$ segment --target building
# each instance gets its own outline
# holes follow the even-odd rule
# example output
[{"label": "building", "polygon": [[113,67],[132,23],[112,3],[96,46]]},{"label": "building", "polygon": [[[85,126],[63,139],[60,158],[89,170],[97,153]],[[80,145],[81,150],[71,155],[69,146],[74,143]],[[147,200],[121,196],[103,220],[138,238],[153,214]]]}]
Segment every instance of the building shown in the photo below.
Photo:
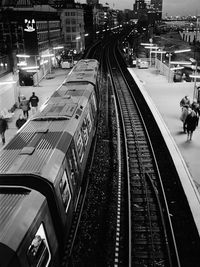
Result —
[{"label": "building", "polygon": [[163,0],[151,0],[150,6],[149,9],[150,9],[152,13],[154,13],[155,18],[156,22],[157,20],[161,20],[162,18],[162,14]]},{"label": "building", "polygon": [[133,8],[135,16],[136,17],[139,19],[140,17],[144,12],[145,9],[151,18],[151,20],[161,20],[162,16],[162,6],[163,0],[135,0],[135,5],[134,3]]},{"label": "building", "polygon": [[60,10],[61,25],[62,29],[62,33],[64,37],[64,44],[66,49],[76,51],[74,52],[78,53],[82,52],[85,48],[85,39],[84,18],[84,12],[81,4],[76,3],[69,3],[71,4],[66,4],[63,9]]},{"label": "building", "polygon": [[[38,77],[51,68],[52,60],[49,56],[44,60],[43,56],[53,53],[53,48],[59,45],[63,44],[63,38],[61,30],[61,24],[60,17],[57,10],[48,5],[36,5],[29,1],[20,1],[13,1],[13,5],[7,5],[8,1],[4,1],[4,5],[1,6],[0,29],[0,52],[1,50],[0,59],[0,74],[3,74],[7,72],[21,70],[31,66],[37,67],[43,71],[38,72]],[[28,57],[18,57],[22,54]],[[29,76],[33,74],[27,74]]]}]

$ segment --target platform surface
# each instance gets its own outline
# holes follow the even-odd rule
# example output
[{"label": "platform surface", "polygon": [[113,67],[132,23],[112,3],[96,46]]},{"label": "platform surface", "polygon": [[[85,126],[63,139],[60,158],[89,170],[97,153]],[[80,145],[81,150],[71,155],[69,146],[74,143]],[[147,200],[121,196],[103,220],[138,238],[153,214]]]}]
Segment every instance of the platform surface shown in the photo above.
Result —
[{"label": "platform surface", "polygon": [[155,105],[163,120],[166,125],[180,152],[198,190],[200,193],[200,124],[195,130],[191,141],[187,141],[187,135],[183,131],[183,127],[182,122],[180,119],[181,111],[180,104],[180,100],[187,94],[192,102],[193,100],[194,82],[169,83],[167,77],[162,75],[158,73],[154,67],[148,69],[128,68],[133,77],[137,77],[139,82],[146,91],[148,95]]}]

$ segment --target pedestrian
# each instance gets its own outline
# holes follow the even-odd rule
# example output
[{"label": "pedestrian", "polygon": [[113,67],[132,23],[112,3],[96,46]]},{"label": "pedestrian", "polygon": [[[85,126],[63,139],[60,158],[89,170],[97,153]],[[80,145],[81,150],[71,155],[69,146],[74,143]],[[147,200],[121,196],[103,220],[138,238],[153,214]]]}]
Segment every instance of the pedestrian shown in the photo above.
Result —
[{"label": "pedestrian", "polygon": [[31,105],[32,115],[36,113],[38,109],[38,104],[39,100],[38,96],[35,95],[35,92],[32,92],[32,95],[29,99],[29,101]]},{"label": "pedestrian", "polygon": [[196,99],[195,98],[192,104],[191,107],[196,113],[197,117],[197,125],[198,127],[200,112],[200,106]]},{"label": "pedestrian", "polygon": [[190,100],[188,96],[186,94],[186,96],[182,98],[180,102],[180,106],[182,107],[186,105],[190,106]]},{"label": "pedestrian", "polygon": [[5,132],[8,128],[8,125],[6,120],[1,114],[0,117],[0,133],[2,141],[3,146],[5,143]]},{"label": "pedestrian", "polygon": [[196,128],[197,124],[197,117],[195,111],[193,111],[190,107],[188,110],[188,114],[186,119],[185,122],[187,129],[187,140],[192,140],[193,133]]},{"label": "pedestrian", "polygon": [[182,111],[180,119],[183,123],[183,130],[185,134],[186,132],[186,119],[188,115],[188,111],[189,107],[188,105],[184,105],[182,108]]},{"label": "pedestrian", "polygon": [[20,108],[22,109],[24,117],[27,119],[28,119],[29,115],[30,105],[29,104],[29,100],[27,100],[25,96],[22,96],[22,100],[20,102]]},{"label": "pedestrian", "polygon": [[26,121],[26,120],[22,114],[20,114],[18,119],[16,121],[16,126],[19,130],[21,128]]}]

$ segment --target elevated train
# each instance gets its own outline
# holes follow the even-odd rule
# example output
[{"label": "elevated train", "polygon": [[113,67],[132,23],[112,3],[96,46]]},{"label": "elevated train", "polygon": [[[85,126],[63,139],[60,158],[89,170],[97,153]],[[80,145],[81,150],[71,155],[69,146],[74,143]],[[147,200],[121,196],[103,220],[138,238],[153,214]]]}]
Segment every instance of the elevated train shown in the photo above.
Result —
[{"label": "elevated train", "polygon": [[72,219],[80,193],[83,176],[96,127],[97,119],[98,103],[97,99],[99,63],[94,59],[81,60],[76,64],[63,83],[52,95],[42,109],[20,129],[13,139],[0,151],[0,209],[1,213],[0,220],[0,267],[35,267],[60,266],[63,247],[68,236]]}]

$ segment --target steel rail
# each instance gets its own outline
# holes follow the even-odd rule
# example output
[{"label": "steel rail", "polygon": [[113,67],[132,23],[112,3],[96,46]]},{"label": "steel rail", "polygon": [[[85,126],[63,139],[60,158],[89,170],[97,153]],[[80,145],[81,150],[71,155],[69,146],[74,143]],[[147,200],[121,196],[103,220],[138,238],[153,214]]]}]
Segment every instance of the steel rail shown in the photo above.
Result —
[{"label": "steel rail", "polygon": [[[136,108],[134,108],[134,113],[135,117],[138,112],[140,117],[141,122],[140,122],[142,126],[139,125],[139,123],[135,121],[136,127],[135,126],[134,132],[136,132],[136,128],[141,127],[145,128],[144,129],[144,134],[139,133],[138,137],[136,133],[133,140],[129,140],[129,137],[131,136],[127,136],[127,146],[131,144],[131,142],[134,142],[136,146],[138,153],[138,158],[140,173],[142,180],[146,197],[147,208],[148,212],[149,224],[149,228],[151,232],[150,238],[151,240],[151,248],[152,246],[151,252],[152,250],[151,257],[153,258],[152,262],[156,265],[156,260],[155,258],[158,253],[155,253],[155,248],[156,246],[154,245],[155,241],[153,241],[153,235],[154,237],[152,225],[154,224],[154,217],[151,216],[150,205],[151,204],[148,195],[149,188],[147,187],[145,179],[146,168],[149,169],[145,165],[143,161],[144,157],[140,155],[141,145],[145,146],[145,142],[147,142],[149,147],[155,164],[149,164],[152,165],[150,168],[153,168],[153,165],[155,165],[155,171],[154,176],[156,176],[160,177],[159,170],[158,170],[154,154],[153,153],[151,142],[143,122],[142,117],[139,111],[138,107],[136,103],[135,102]],[[122,103],[120,108],[122,112],[128,114],[129,111],[132,112],[133,110],[133,101],[131,100],[130,102],[130,97],[132,98],[133,97],[130,91],[125,92],[121,90],[122,87],[124,91],[124,87],[127,86],[126,81],[124,84],[124,77],[119,79],[119,78],[111,78],[114,80],[115,79],[115,86],[121,89],[116,89],[118,90],[117,91],[117,95],[118,101],[119,103],[123,101],[123,106]],[[172,266],[169,246],[167,241],[166,243],[167,251],[168,256],[169,266]],[[175,238],[174,241],[173,239],[174,243],[175,250],[177,254],[177,261],[179,264],[178,253],[176,247]],[[127,132],[131,129],[126,126],[124,131]],[[162,219],[163,227],[165,229],[166,229],[165,223]],[[132,109],[128,110],[126,106],[130,106],[131,108]],[[124,121],[123,125],[126,125],[126,121]],[[121,85],[122,79],[123,81],[123,85]],[[173,228],[171,228],[172,234],[173,232]],[[170,222],[170,218],[168,213],[169,220]],[[117,63],[116,62],[115,67],[116,69],[116,64],[119,64]],[[116,76],[120,74],[118,72]],[[122,117],[126,116],[122,114]],[[149,163],[147,161],[147,166]],[[130,157],[127,158],[130,160]],[[130,120],[131,121],[129,117],[128,120]],[[145,139],[147,140],[149,141],[145,141]],[[109,68],[112,69],[112,67]],[[117,83],[116,81],[118,79]],[[123,108],[125,107],[126,109]],[[163,193],[164,195],[164,190]],[[131,267],[131,262],[130,265]]]}]

